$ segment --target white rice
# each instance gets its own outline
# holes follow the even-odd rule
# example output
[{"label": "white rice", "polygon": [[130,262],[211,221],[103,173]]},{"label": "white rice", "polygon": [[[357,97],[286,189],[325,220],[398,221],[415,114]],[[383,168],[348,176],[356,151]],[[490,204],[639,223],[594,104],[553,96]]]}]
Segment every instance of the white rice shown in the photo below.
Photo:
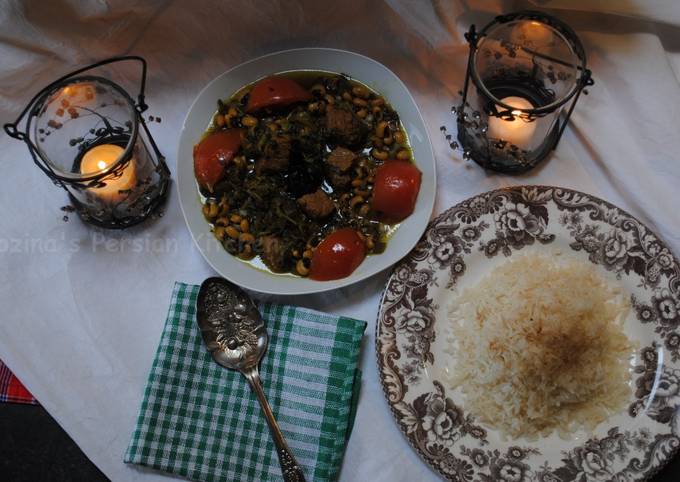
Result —
[{"label": "white rice", "polygon": [[535,254],[515,257],[494,269],[477,284],[453,299],[449,307],[451,327],[448,352],[453,356],[450,385],[462,391],[466,407],[482,421],[512,437],[524,436],[531,439],[557,431],[562,438],[579,429],[591,430],[612,414],[622,410],[631,397],[629,362],[634,347],[623,332],[622,324],[630,306],[621,289],[601,276],[593,265],[572,259],[558,262],[547,256]]}]

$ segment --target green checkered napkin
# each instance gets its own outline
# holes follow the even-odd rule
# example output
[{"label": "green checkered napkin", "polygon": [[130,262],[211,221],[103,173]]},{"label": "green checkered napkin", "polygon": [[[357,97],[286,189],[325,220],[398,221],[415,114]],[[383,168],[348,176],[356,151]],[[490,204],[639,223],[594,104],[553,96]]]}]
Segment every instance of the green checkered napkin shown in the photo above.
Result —
[{"label": "green checkered napkin", "polygon": [[[176,282],[164,331],[150,373],[136,426],[124,459],[126,463],[139,464],[192,479],[204,481],[267,481],[282,480],[276,452],[260,408],[245,379],[237,372],[222,368],[214,362],[205,348],[195,318],[195,306],[199,287]],[[269,335],[269,348],[260,365],[263,387],[279,424],[308,481],[328,481],[337,479],[353,419],[360,382],[360,373],[357,368],[361,339],[366,326],[365,322],[289,306],[263,303],[258,305],[266,322]]]}]

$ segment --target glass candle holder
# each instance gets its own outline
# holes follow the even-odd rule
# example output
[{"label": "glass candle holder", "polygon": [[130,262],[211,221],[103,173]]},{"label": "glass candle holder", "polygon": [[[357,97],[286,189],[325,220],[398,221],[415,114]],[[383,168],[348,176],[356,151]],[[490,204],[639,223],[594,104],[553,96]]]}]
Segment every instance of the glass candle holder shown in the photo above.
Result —
[{"label": "glass candle holder", "polygon": [[[147,63],[140,57],[129,56],[109,59],[64,76],[46,87],[34,97],[15,123],[3,126],[10,136],[25,141],[37,166],[55,183],[67,190],[73,206],[84,221],[105,228],[119,229],[135,225],[147,218],[165,199],[170,177],[169,171],[141,115],[147,108],[143,98]],[[88,70],[107,64],[125,60],[140,61],[142,68],[142,78],[137,103],[117,84],[103,77],[78,75]],[[24,130],[20,132],[17,127],[25,116]]]},{"label": "glass candle holder", "polygon": [[470,46],[468,63],[461,104],[453,109],[457,119],[458,139],[466,157],[489,169],[509,173],[519,173],[531,169],[547,156],[557,145],[580,95],[585,87],[593,84],[582,44],[572,29],[558,19],[539,12],[527,11],[498,16],[478,34],[473,24],[465,36]]}]

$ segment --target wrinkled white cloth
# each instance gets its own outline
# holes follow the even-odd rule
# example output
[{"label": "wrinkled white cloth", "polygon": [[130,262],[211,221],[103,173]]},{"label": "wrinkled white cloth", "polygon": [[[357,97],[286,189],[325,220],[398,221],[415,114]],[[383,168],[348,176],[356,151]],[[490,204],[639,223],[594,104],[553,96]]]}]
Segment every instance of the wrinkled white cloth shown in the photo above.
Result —
[{"label": "wrinkled white cloth", "polygon": [[[127,53],[142,55],[150,62],[147,95],[150,113],[163,119],[149,127],[174,173],[178,133],[190,103],[206,83],[230,67],[260,54],[294,47],[325,46],[353,50],[379,60],[399,75],[411,90],[426,118],[437,158],[438,182],[435,214],[472,195],[502,186],[524,183],[558,185],[578,189],[604,198],[635,214],[680,254],[680,156],[677,146],[680,118],[680,13],[676,2],[566,2],[554,0],[528,2],[478,1],[345,0],[341,2],[293,1],[231,1],[33,0],[0,0],[0,120],[10,122],[33,94],[56,77],[76,67],[109,56]],[[120,232],[101,232],[85,226],[73,215],[68,223],[62,220],[66,196],[35,168],[24,145],[1,134],[0,217],[0,356],[102,471],[114,481],[168,480],[163,476],[123,465],[122,456],[132,431],[150,364],[157,347],[174,280],[197,283],[213,273],[192,244],[173,191],[163,218],[149,226]],[[546,8],[572,26],[583,39],[595,81],[589,95],[582,98],[558,148],[550,160],[528,174],[516,177],[487,173],[449,149],[438,126],[454,124],[449,109],[463,81],[467,50],[462,36],[472,21],[481,27],[496,14],[525,8]],[[352,287],[324,294],[289,298],[284,301],[370,321],[362,359],[364,378],[356,424],[347,449],[341,481],[425,481],[438,479],[411,449],[394,422],[380,389],[375,360],[373,333],[379,294],[388,274],[383,273]],[[137,74],[130,67],[116,70],[133,93]]]}]

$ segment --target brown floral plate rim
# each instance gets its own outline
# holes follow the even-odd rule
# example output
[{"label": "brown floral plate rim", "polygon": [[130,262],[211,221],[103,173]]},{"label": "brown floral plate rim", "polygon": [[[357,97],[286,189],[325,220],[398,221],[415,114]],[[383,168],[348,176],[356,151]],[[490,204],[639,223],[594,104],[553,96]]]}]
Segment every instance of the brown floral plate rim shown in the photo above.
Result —
[{"label": "brown floral plate rim", "polygon": [[[509,199],[523,192],[531,192],[541,194],[551,193],[552,197],[547,200],[556,202],[557,193],[579,198],[587,202],[574,209],[604,208],[614,213],[614,217],[621,217],[644,231],[646,235],[651,238],[661,252],[666,254],[666,263],[670,257],[670,266],[674,271],[672,276],[668,274],[668,282],[674,299],[680,308],[680,302],[677,297],[678,286],[680,286],[680,273],[678,259],[673,255],[668,246],[657,234],[633,215],[613,204],[599,197],[570,188],[544,185],[520,185],[500,188],[475,195],[463,200],[443,211],[429,222],[426,230],[413,251],[393,267],[380,297],[379,308],[377,316],[375,334],[376,361],[382,390],[388,405],[398,427],[418,455],[438,474],[448,480],[459,480],[463,481],[472,480],[481,480],[485,482],[494,482],[493,474],[475,473],[471,464],[463,465],[464,472],[455,474],[446,469],[434,462],[430,454],[424,451],[412,432],[410,433],[402,422],[404,416],[396,407],[397,402],[403,399],[403,394],[400,400],[393,400],[385,369],[385,359],[382,353],[381,329],[383,325],[384,309],[389,288],[392,284],[399,269],[411,259],[428,237],[433,229],[443,223],[459,209],[482,197],[491,198],[504,195]],[[655,451],[657,447],[665,458],[658,463],[649,467],[648,471],[637,473],[642,477],[629,480],[648,480],[655,476],[680,450],[680,433],[677,427],[680,422],[680,404],[673,407],[663,407],[674,410],[669,421],[664,418],[656,418],[656,422],[661,421],[669,425],[670,431],[663,436],[670,437],[660,442],[658,433],[653,446],[646,455],[648,459],[659,456]],[[520,472],[521,477],[516,480],[524,482],[536,480],[542,482],[549,482],[601,480],[602,473],[587,473],[580,472],[574,475],[574,467],[561,467],[553,473],[549,471],[545,462],[545,471],[533,471],[532,478],[525,478],[526,473]],[[623,459],[633,449],[628,449],[622,446],[628,444],[635,434],[631,435],[627,430],[624,434],[619,432],[619,427],[613,427],[606,436],[599,439],[589,439],[583,447],[575,447],[574,452],[582,451],[582,459],[593,453],[587,451],[598,443],[602,445],[620,444],[622,448],[618,452],[614,451],[614,455],[608,453],[608,457],[613,457],[617,455]],[[474,424],[474,419],[468,414],[467,419],[460,410],[459,414],[462,418],[461,427],[461,432],[481,441],[482,446],[486,442],[486,430]],[[509,461],[513,455],[522,454],[521,458],[514,460],[516,468],[520,466],[526,467],[528,472],[528,466],[521,462],[532,449],[525,449],[514,446],[509,448],[505,455],[500,455],[498,450],[487,452],[497,461],[505,456]],[[443,403],[447,408],[450,401],[444,394],[444,388],[438,381],[432,380],[435,390],[431,393],[426,393],[417,398],[422,399],[425,395],[434,398],[440,407]],[[668,338],[667,344],[672,337],[676,344],[680,344],[680,332],[668,328],[666,332],[655,330],[656,333],[661,333]],[[656,356],[656,352],[643,350],[654,350],[658,347],[655,341],[652,346],[641,350],[642,362],[647,364],[645,356]],[[642,463],[651,463],[650,460],[639,460],[633,457],[634,452],[627,468],[634,471]],[[478,455],[480,463],[484,461],[483,451],[470,450],[461,446],[463,453],[467,450],[468,454]],[[639,320],[643,323],[650,321],[644,318],[644,309],[649,307],[640,303],[641,308],[637,306]],[[629,410],[632,417],[637,415],[636,410],[641,410],[642,402],[635,408],[632,403]],[[676,352],[671,352],[674,361],[680,360],[680,346],[675,346]],[[631,269],[639,274],[639,267],[624,266],[626,277]],[[662,375],[666,365],[660,362],[658,369]],[[545,244],[550,243],[549,234],[544,239],[539,241]],[[589,216],[592,221],[598,221],[597,216],[590,212]],[[636,373],[644,372],[644,367],[637,366]],[[646,394],[651,399],[656,396],[656,392]],[[569,245],[575,250],[583,250],[584,246],[576,247]],[[645,289],[648,280],[646,271],[644,277]],[[567,458],[563,458],[567,466],[571,461]],[[623,470],[621,477],[630,476],[631,471],[625,475]],[[450,409],[454,412],[459,409],[455,406]],[[566,457],[573,452],[563,453]],[[657,363],[657,358],[653,358],[653,363]],[[638,393],[642,387],[638,383]],[[503,478],[502,474],[500,480],[511,480]],[[637,438],[634,443],[641,443]],[[397,351],[397,359],[401,356]],[[640,377],[637,381],[639,382],[644,377]],[[643,428],[640,433],[647,429]]]}]

